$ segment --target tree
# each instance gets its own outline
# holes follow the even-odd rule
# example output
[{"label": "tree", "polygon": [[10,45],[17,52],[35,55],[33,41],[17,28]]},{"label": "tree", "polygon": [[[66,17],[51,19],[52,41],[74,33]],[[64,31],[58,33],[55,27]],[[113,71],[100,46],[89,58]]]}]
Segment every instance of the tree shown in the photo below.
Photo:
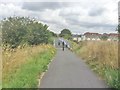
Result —
[{"label": "tree", "polygon": [[[120,23],[117,28],[118,33],[119,34],[120,34]],[[120,36],[118,35],[118,39],[120,42]]]},{"label": "tree", "polygon": [[120,33],[120,25],[118,25],[118,29],[117,27],[118,30],[118,33]]},{"label": "tree", "polygon": [[72,35],[70,30],[68,29],[63,29],[60,34],[60,35],[58,36],[63,37],[67,39],[71,39]]},{"label": "tree", "polygon": [[105,32],[101,37],[102,40],[107,40],[109,38],[107,34]]},{"label": "tree", "polygon": [[3,44],[8,44],[12,47],[16,47],[17,46],[21,43],[23,39],[26,34],[25,24],[24,21],[25,23],[24,19],[25,20],[22,16],[22,18],[14,17],[15,18],[10,17],[3,20],[5,21],[2,21],[2,38]]},{"label": "tree", "polygon": [[53,37],[57,37],[57,34],[51,31],[50,32]]},{"label": "tree", "polygon": [[2,27],[2,40],[4,45],[8,45],[13,48],[15,48],[20,45],[26,44],[31,45],[37,45],[43,43],[49,43],[49,42],[51,38],[51,34],[48,29],[48,26],[46,24],[44,25],[36,20],[34,19],[33,19],[26,17],[11,17],[7,18],[1,21],[2,25],[1,23]]}]

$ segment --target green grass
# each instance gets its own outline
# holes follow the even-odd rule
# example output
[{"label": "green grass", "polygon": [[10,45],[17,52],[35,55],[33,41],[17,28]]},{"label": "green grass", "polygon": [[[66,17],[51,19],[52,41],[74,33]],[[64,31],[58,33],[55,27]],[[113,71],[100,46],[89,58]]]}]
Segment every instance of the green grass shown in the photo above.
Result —
[{"label": "green grass", "polygon": [[0,83],[0,90],[2,89],[2,83]]},{"label": "green grass", "polygon": [[110,88],[116,88],[116,90],[119,90],[120,88],[120,81],[119,80],[120,70],[115,69],[105,66],[100,66],[99,63],[100,62],[91,61],[87,62],[87,63],[91,68],[93,71],[97,73],[100,77],[104,79]]},{"label": "green grass", "polygon": [[116,88],[114,89],[119,90],[120,88],[120,81],[119,80],[120,70],[115,69],[108,67],[104,66],[100,66],[98,62],[92,61],[91,62],[87,62],[87,63],[91,68],[93,71],[97,73],[100,77],[104,79],[110,88]]},{"label": "green grass", "polygon": [[54,57],[55,53],[52,52],[56,50],[51,49],[53,50],[48,50],[41,53],[39,53],[36,55],[32,57],[27,61],[30,61],[26,63],[21,66],[16,72],[17,73],[12,74],[8,82],[4,83],[3,81],[3,88],[37,88],[38,82],[38,78],[40,77],[41,73],[45,71],[47,68],[47,66],[50,62],[53,57]]},{"label": "green grass", "polygon": [[108,83],[109,86],[112,87],[117,88],[119,90],[120,88],[120,81],[119,80],[120,70],[116,70],[108,68],[106,68],[105,71],[105,78]]}]

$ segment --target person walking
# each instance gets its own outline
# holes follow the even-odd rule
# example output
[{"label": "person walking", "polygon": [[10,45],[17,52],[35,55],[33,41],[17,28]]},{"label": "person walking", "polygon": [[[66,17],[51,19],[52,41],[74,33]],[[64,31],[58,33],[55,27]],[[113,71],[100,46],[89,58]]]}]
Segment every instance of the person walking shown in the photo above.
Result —
[{"label": "person walking", "polygon": [[64,44],[65,44],[63,40],[62,44],[63,52],[64,50]]},{"label": "person walking", "polygon": [[60,40],[58,43],[59,47],[60,45]]}]

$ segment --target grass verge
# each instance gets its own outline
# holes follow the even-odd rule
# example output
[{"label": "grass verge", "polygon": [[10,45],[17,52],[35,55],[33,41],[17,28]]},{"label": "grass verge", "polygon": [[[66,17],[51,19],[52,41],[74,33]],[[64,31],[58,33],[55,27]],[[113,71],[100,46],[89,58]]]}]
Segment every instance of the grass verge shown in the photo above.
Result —
[{"label": "grass verge", "polygon": [[6,77],[3,77],[3,88],[37,88],[39,80],[38,82],[38,80],[40,76],[42,73],[43,72],[47,69],[47,66],[50,62],[53,57],[54,57],[55,53],[55,49],[51,46],[46,46],[46,48],[42,46],[43,47],[40,47],[44,49],[40,52],[34,54],[36,55],[33,55],[30,57],[16,69],[17,68],[12,68],[15,70],[12,70],[12,73],[7,73],[6,71],[7,75],[5,74]]},{"label": "grass verge", "polygon": [[91,69],[97,73],[98,73],[98,75],[108,83],[109,87],[114,88],[119,90],[120,88],[120,83],[119,78],[120,72],[118,61],[118,42],[114,42],[100,41],[83,41],[78,44],[74,42],[72,42],[72,50],[84,60],[85,60],[85,61],[91,68]]}]

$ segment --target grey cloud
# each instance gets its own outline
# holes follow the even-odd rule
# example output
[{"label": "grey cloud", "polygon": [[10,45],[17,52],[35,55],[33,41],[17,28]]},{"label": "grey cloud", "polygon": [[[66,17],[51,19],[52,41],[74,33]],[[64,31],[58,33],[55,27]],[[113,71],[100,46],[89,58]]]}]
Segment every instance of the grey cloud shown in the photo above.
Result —
[{"label": "grey cloud", "polygon": [[61,8],[66,7],[72,7],[78,5],[78,3],[74,2],[24,2],[22,8],[25,9],[35,11],[39,11],[47,9],[54,9],[52,10]]},{"label": "grey cloud", "polygon": [[81,13],[79,12],[72,12],[68,11],[70,12],[60,11],[59,16],[65,17],[70,16],[76,16],[74,17],[81,15]]},{"label": "grey cloud", "polygon": [[120,17],[120,0],[118,3],[118,14]]},{"label": "grey cloud", "polygon": [[24,2],[22,8],[25,9],[31,10],[34,11],[40,11],[46,9],[55,9],[62,8],[63,4],[62,6],[62,3],[56,2]]},{"label": "grey cloud", "polygon": [[88,22],[73,20],[75,21],[69,21],[69,24],[73,25],[77,25],[81,27],[88,28],[88,29],[91,28],[99,28],[110,29],[114,30],[117,25],[110,24],[100,23]]},{"label": "grey cloud", "polygon": [[94,7],[93,9],[92,7],[89,13],[89,16],[99,16],[103,14],[105,10],[105,8],[98,8]]},{"label": "grey cloud", "polygon": [[66,16],[68,17],[65,17],[66,22],[71,26],[74,25],[84,28],[91,29],[100,29],[101,28],[107,30],[105,29],[114,30],[116,29],[114,28],[118,26],[116,25],[103,23],[90,22],[88,21],[89,22],[85,21],[87,22],[80,20],[82,21],[78,20],[78,17],[70,16]]},{"label": "grey cloud", "polygon": [[[70,24],[70,26],[75,25],[85,28],[89,29],[90,28],[98,28],[113,29],[114,30],[116,26],[116,25],[99,23],[94,22],[94,20],[91,22],[87,21],[89,22],[85,21],[87,22],[78,19],[81,15],[81,13],[67,12],[60,12],[60,14],[59,15],[65,19],[68,24]],[[105,11],[106,9],[102,7],[96,7],[98,6],[90,8],[88,12],[88,16],[93,17],[102,15]]]}]

